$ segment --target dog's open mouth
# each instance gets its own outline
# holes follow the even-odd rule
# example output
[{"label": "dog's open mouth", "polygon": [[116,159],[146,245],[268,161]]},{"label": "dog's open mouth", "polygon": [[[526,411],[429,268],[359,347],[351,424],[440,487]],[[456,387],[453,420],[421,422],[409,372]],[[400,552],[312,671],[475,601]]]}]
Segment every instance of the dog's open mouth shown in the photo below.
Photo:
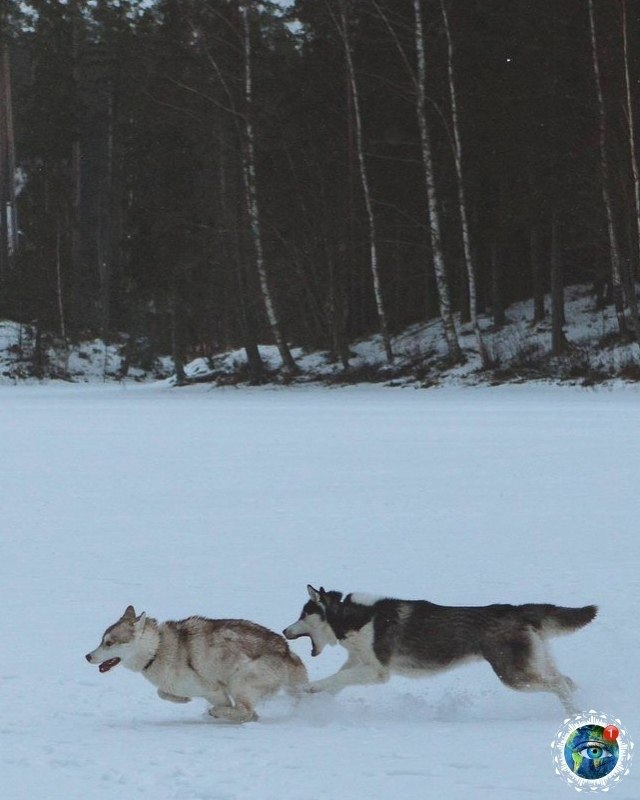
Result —
[{"label": "dog's open mouth", "polygon": [[106,660],[99,664],[99,672],[103,673],[107,672],[114,667],[119,664],[121,659],[117,657]]},{"label": "dog's open mouth", "polygon": [[310,638],[312,645],[311,657],[319,656],[320,652],[316,647],[315,643],[311,634],[304,632],[292,634],[285,631],[284,633],[285,637],[289,640],[293,640],[301,638],[306,637]]},{"label": "dog's open mouth", "polygon": [[311,634],[305,633],[301,633],[294,636],[287,637],[291,639],[296,639],[304,637],[310,638],[312,646],[311,655],[313,657],[318,656],[320,651],[316,648],[315,643]]}]

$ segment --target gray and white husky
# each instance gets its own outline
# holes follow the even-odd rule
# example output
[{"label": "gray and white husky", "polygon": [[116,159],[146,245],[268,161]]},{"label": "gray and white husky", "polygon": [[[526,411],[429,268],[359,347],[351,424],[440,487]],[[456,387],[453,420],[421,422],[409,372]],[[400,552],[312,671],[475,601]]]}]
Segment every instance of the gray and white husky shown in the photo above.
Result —
[{"label": "gray and white husky", "polygon": [[284,688],[296,693],[308,684],[306,668],[281,636],[253,622],[235,619],[211,619],[195,616],[179,621],[158,622],[144,613],[137,615],[133,607],[128,606],[121,618],[107,628],[98,647],[85,656],[90,664],[99,664],[100,672],[105,673],[120,663],[134,672],[139,672],[156,687],[160,698],[177,703],[187,703],[194,697],[203,697],[211,703],[210,714],[214,717],[238,723],[256,720],[255,703]]},{"label": "gray and white husky", "polygon": [[283,631],[285,637],[292,640],[306,635],[312,639],[312,656],[318,656],[325,646],[340,643],[348,651],[348,659],[336,674],[310,684],[309,691],[338,691],[349,685],[387,682],[392,673],[416,677],[435,673],[466,661],[485,659],[503,683],[514,689],[551,692],[557,695],[567,711],[575,711],[570,698],[575,686],[571,679],[561,674],[554,663],[547,645],[547,638],[575,630],[589,623],[597,613],[597,607],[568,608],[547,604],[506,605],[499,604],[477,607],[447,607],[424,601],[409,601],[352,593],[343,598],[342,592],[315,589],[308,585],[309,598],[298,620]]}]

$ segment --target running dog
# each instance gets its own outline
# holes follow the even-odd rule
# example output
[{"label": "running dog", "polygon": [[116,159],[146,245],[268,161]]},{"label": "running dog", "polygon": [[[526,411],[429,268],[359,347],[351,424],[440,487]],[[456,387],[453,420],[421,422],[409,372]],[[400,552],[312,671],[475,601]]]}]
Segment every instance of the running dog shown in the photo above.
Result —
[{"label": "running dog", "polygon": [[121,618],[106,630],[98,647],[85,656],[90,664],[99,664],[100,673],[105,673],[119,664],[135,672],[139,672],[156,687],[159,698],[176,703],[187,703],[194,697],[203,697],[211,703],[210,714],[216,718],[238,723],[258,720],[254,704],[284,688],[295,693],[308,685],[307,669],[281,636],[253,622],[235,619],[211,619],[195,616],[179,621],[168,621],[160,624],[143,613],[138,616],[132,606],[128,606]]},{"label": "running dog", "polygon": [[551,692],[558,696],[567,712],[574,712],[571,696],[576,687],[572,680],[558,671],[548,649],[547,638],[584,627],[596,616],[597,606],[570,608],[546,604],[505,605],[501,604],[476,607],[447,607],[424,601],[409,601],[352,593],[343,598],[342,592],[318,590],[308,585],[309,601],[304,605],[299,619],[282,632],[288,640],[309,636],[312,643],[312,656],[318,656],[326,645],[342,644],[348,652],[348,659],[336,674],[309,684],[308,690],[336,692],[349,685],[383,683],[394,673],[414,677],[432,674],[470,660],[486,659],[502,682],[513,689]]}]

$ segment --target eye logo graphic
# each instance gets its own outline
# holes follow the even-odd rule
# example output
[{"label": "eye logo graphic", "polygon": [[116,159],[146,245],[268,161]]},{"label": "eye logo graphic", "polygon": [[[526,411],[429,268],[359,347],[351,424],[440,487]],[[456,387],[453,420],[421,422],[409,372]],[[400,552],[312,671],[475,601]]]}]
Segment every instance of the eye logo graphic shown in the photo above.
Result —
[{"label": "eye logo graphic", "polygon": [[606,791],[628,774],[632,756],[633,744],[620,720],[611,718],[592,710],[585,714],[580,714],[565,720],[551,745],[554,753],[553,758],[556,773],[578,791]]},{"label": "eye logo graphic", "polygon": [[[616,727],[607,725],[607,729],[600,725],[590,724],[580,726],[571,733],[567,739],[564,748],[565,761],[574,774],[590,780],[603,778],[615,768],[619,757],[619,747],[615,739],[618,734]],[[605,737],[605,731],[613,728],[615,729],[616,737]]]}]

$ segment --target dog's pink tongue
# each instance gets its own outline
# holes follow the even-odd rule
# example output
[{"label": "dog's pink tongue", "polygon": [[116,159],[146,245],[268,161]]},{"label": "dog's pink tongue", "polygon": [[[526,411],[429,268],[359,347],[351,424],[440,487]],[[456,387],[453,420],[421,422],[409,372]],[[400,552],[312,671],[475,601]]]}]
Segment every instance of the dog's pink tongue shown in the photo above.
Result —
[{"label": "dog's pink tongue", "polygon": [[99,666],[99,671],[102,673],[108,672],[112,668],[116,666],[116,665],[120,663],[120,658],[112,658],[102,662]]}]

